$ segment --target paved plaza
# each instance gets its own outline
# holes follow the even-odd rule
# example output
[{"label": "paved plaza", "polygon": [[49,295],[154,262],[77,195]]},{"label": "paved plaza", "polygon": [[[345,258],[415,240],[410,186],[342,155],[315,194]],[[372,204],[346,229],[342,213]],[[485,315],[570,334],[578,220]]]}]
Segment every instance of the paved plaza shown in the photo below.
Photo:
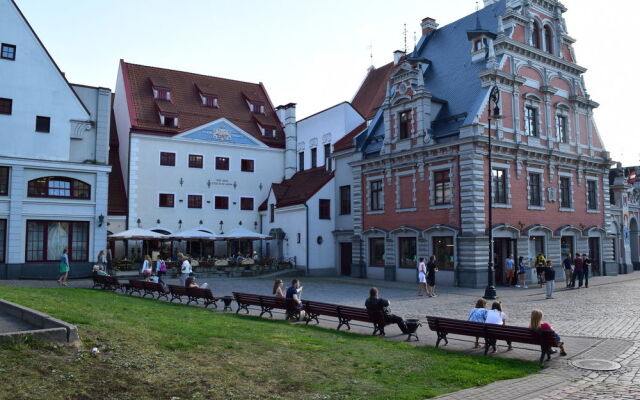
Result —
[{"label": "paved plaza", "polygon": [[[509,317],[508,324],[527,326],[532,308],[541,308],[545,314],[544,320],[549,321],[565,342],[569,356],[564,359],[555,355],[540,373],[517,380],[497,382],[484,387],[469,389],[440,397],[444,399],[486,399],[489,395],[493,400],[508,399],[640,399],[640,332],[638,318],[640,306],[636,297],[640,290],[640,273],[628,275],[592,279],[588,288],[570,290],[564,289],[564,282],[557,282],[554,299],[546,300],[543,289],[536,287],[525,289],[498,287],[498,293]],[[433,315],[464,319],[484,290],[447,287],[438,288],[436,298],[417,297],[415,284],[343,278],[303,278],[303,298],[362,307],[370,286],[378,286],[381,296],[390,299],[392,312],[408,318],[418,318],[424,320],[426,315]],[[230,295],[232,291],[271,294],[272,278],[223,278],[201,276],[198,281],[209,283],[216,296]],[[574,367],[571,362],[583,359],[599,359],[615,361],[622,367],[613,371],[592,371]],[[506,346],[499,346],[495,356],[517,358],[534,361],[540,356],[534,347],[519,346],[513,351],[506,351]],[[473,348],[472,338],[456,338],[446,348],[471,354],[482,354],[481,350]],[[419,332],[420,340],[416,345],[435,345],[435,334],[429,331],[425,324]],[[26,286],[57,286],[55,281],[23,281],[0,281],[3,284]],[[388,340],[405,340],[394,325],[387,329]],[[87,280],[70,281],[71,287],[90,287],[91,283]],[[370,334],[370,326],[355,325],[352,330],[359,333]],[[321,320],[321,326],[336,328],[335,320]],[[283,317],[274,313],[274,319]],[[286,284],[290,278],[284,278]]]}]

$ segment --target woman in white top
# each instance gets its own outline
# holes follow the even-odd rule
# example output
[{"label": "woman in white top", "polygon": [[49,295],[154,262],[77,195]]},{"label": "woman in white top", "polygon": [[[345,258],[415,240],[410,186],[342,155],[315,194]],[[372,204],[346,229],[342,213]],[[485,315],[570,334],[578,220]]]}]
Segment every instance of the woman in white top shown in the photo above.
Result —
[{"label": "woman in white top", "polygon": [[424,294],[427,294],[427,285],[426,276],[427,270],[424,258],[420,258],[420,261],[418,267],[418,280],[419,278],[418,287],[418,296],[422,296],[424,291]]},{"label": "woman in white top", "polygon": [[151,259],[148,255],[146,255],[142,265],[141,273],[145,280],[149,280],[152,274]]},{"label": "woman in white top", "polygon": [[[499,301],[495,301],[492,305],[492,309],[487,311],[487,315],[485,323],[490,324],[505,325],[506,323],[507,315],[503,311],[502,305]],[[492,340],[491,345],[493,349],[493,352],[496,352],[496,342]],[[508,346],[508,350],[512,350],[512,346],[510,341],[507,341]]]}]

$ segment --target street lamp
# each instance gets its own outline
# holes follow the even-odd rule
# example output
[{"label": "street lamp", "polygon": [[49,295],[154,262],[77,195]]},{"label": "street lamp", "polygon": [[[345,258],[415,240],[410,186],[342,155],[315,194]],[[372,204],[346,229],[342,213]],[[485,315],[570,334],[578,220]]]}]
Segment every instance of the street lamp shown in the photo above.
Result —
[{"label": "street lamp", "polygon": [[483,297],[488,300],[493,300],[497,298],[497,294],[495,286],[495,277],[493,259],[493,234],[492,229],[493,223],[492,219],[493,195],[492,191],[493,185],[492,154],[491,123],[493,118],[496,120],[500,118],[500,110],[499,106],[500,94],[498,87],[494,85],[490,93],[488,104],[488,162],[489,166],[488,191],[488,232],[489,240],[488,245],[489,249],[488,270],[488,283]]}]

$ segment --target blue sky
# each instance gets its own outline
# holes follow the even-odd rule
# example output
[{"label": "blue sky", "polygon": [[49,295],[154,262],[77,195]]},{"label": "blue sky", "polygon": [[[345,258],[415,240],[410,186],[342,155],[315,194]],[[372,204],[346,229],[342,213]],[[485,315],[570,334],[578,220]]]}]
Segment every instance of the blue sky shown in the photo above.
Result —
[{"label": "blue sky", "polygon": [[[415,31],[419,39],[421,18],[432,17],[442,26],[475,11],[475,0],[409,0],[398,2],[375,0],[327,0],[323,1],[283,0],[257,1],[177,0],[15,0],[70,82],[114,88],[119,58],[131,62],[254,82],[264,82],[275,105],[291,102],[298,102],[298,118],[303,117],[342,101],[351,99],[363,79],[370,64],[370,44],[373,44],[373,64],[378,67],[390,61],[394,50],[404,48],[404,24],[407,24],[407,46],[412,49]],[[638,58],[630,39],[635,36],[635,16],[640,10],[640,6],[630,0],[618,0],[614,8],[599,0],[564,0],[569,11],[565,14],[569,34],[576,39],[575,49],[579,64],[590,69],[585,76],[587,87],[593,99],[602,105],[595,113],[600,133],[613,158],[631,165],[640,165],[640,148],[630,145],[629,137],[636,134],[629,126],[633,125],[630,117],[636,113],[635,96],[640,87],[637,79],[632,79]]]}]

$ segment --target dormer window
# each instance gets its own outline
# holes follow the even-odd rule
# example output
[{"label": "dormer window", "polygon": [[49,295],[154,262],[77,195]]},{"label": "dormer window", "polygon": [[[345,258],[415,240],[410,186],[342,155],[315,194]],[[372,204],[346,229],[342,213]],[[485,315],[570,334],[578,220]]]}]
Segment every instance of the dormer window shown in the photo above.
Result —
[{"label": "dormer window", "polygon": [[177,118],[170,117],[166,117],[161,115],[161,123],[163,126],[172,127],[177,127]]},{"label": "dormer window", "polygon": [[200,94],[202,105],[206,107],[214,108],[218,108],[218,98],[214,96],[210,95],[208,95]]},{"label": "dormer window", "polygon": [[169,89],[165,88],[154,87],[153,89],[154,99],[170,101],[171,100],[170,91]]},{"label": "dormer window", "polygon": [[474,52],[479,51],[483,49],[483,44],[481,39],[479,39],[475,41],[474,42],[473,48]]},{"label": "dormer window", "polygon": [[263,126],[258,122],[257,124],[259,129],[260,129],[262,136],[267,137],[275,137],[276,135],[276,129],[273,127],[267,126]]},{"label": "dormer window", "polygon": [[265,106],[263,102],[257,101],[248,101],[248,104],[251,112],[259,114],[265,114]]}]

